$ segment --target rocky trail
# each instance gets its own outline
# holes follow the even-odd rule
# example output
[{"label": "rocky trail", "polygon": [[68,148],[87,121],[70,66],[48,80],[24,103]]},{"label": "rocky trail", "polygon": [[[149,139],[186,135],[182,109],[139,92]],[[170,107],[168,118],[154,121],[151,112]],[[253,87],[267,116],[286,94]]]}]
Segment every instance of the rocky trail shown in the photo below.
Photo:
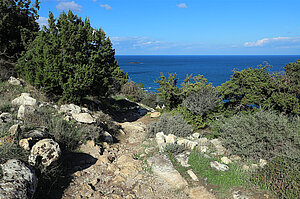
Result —
[{"label": "rocky trail", "polygon": [[[120,123],[125,133],[125,134],[118,137],[119,142],[111,145],[105,144],[103,148],[98,146],[92,141],[87,142],[86,144],[81,146],[81,152],[91,155],[80,163],[78,170],[73,174],[73,178],[69,186],[64,192],[62,196],[63,199],[74,198],[121,198],[129,199],[134,198],[143,198],[147,199],[154,198],[204,198],[211,199],[215,198],[213,194],[209,192],[202,186],[189,185],[187,181],[175,170],[170,161],[165,155],[158,155],[148,158],[148,162],[137,154],[143,154],[144,146],[149,146],[151,141],[145,141],[146,131],[145,133],[147,123],[150,123],[146,116],[134,122],[130,122]],[[148,148],[147,154],[157,149],[153,146]],[[78,159],[74,162],[74,164],[78,164]]]}]

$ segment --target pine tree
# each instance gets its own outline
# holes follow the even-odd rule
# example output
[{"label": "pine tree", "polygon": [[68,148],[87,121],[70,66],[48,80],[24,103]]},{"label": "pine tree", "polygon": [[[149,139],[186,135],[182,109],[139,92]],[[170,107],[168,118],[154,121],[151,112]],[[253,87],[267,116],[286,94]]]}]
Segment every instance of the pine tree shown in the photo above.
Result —
[{"label": "pine tree", "polygon": [[107,96],[114,87],[111,82],[117,82],[117,84],[121,84],[125,81],[127,77],[119,67],[117,62],[114,56],[115,52],[112,46],[111,42],[102,29],[96,29],[92,28],[88,19],[83,20],[69,10],[68,14],[63,12],[56,21],[51,11],[49,14],[48,27],[44,27],[39,33],[28,49],[19,60],[17,67],[18,73],[35,86],[42,89],[56,98],[66,102],[80,102],[85,95]]}]

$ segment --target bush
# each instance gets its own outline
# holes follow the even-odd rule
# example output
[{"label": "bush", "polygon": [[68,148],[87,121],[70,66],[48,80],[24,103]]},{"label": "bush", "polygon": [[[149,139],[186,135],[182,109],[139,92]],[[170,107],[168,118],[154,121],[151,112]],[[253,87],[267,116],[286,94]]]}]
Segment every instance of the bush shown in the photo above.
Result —
[{"label": "bush", "polygon": [[270,190],[274,193],[280,198],[294,199],[298,198],[300,194],[299,190],[300,184],[300,179],[299,172],[300,174],[299,163],[299,156],[297,161],[283,156],[279,156],[271,160],[264,168],[259,170],[254,173],[252,177],[252,181],[256,184],[260,185],[261,187],[266,188]]},{"label": "bush", "polygon": [[49,28],[44,27],[19,60],[16,68],[18,73],[31,84],[43,90],[55,99],[67,102],[72,102],[79,103],[86,95],[99,96],[107,96],[111,93],[110,90],[114,90],[112,83],[116,86],[116,79],[121,85],[127,81],[127,76],[120,69],[117,62],[114,57],[115,53],[111,42],[102,29],[96,29],[92,28],[88,19],[83,20],[69,11],[68,15],[63,12],[56,21],[51,11],[49,14]]},{"label": "bush", "polygon": [[173,134],[180,137],[184,137],[188,136],[192,134],[192,127],[188,124],[186,122],[180,114],[174,115],[167,114],[167,113],[162,115],[159,121],[151,123],[148,127],[148,133],[149,137],[155,137],[156,133],[160,132],[164,132],[165,135],[172,134]]},{"label": "bush", "polygon": [[163,150],[164,152],[169,154],[176,155],[181,153],[185,151],[185,147],[183,145],[173,144],[167,143]]},{"label": "bush", "polygon": [[233,152],[231,153],[241,156],[258,160],[261,158],[264,159],[269,159],[279,154],[284,154],[291,157],[300,152],[299,149],[300,145],[299,124],[299,117],[291,120],[291,121],[285,116],[277,114],[271,111],[261,110],[253,114],[241,115],[236,115],[230,118],[221,120],[214,123],[213,127],[219,134],[225,146]]},{"label": "bush", "polygon": [[27,161],[27,157],[28,155],[24,149],[18,146],[18,143],[13,143],[5,142],[1,144],[0,145],[0,164],[2,164],[6,162],[7,160],[12,159],[17,159],[21,160],[25,162]]},{"label": "bush", "polygon": [[218,107],[219,99],[219,98],[213,87],[201,87],[199,90],[195,91],[187,96],[183,101],[182,106],[186,107],[192,114],[202,116],[206,116],[207,112],[212,111]]}]

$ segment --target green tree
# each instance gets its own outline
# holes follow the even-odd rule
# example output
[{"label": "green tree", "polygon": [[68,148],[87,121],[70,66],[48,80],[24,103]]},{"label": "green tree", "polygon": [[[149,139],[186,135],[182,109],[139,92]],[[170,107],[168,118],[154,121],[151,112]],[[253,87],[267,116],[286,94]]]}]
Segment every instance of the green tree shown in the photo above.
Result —
[{"label": "green tree", "polygon": [[102,29],[96,29],[92,28],[88,19],[83,20],[69,10],[68,14],[62,13],[56,21],[51,11],[49,14],[48,27],[44,27],[26,51],[18,61],[17,70],[21,76],[30,83],[52,95],[55,99],[59,99],[65,102],[72,102],[79,103],[85,95],[101,96],[107,96],[113,89],[127,81],[127,76],[123,73],[114,57],[115,53],[110,40],[105,34]]},{"label": "green tree", "polygon": [[27,45],[34,37],[39,29],[38,23],[36,21],[38,18],[37,10],[39,9],[39,4],[38,0],[36,0],[34,4],[29,0],[1,0],[0,3],[0,58],[7,60],[9,59],[15,61],[17,55],[23,51]]}]

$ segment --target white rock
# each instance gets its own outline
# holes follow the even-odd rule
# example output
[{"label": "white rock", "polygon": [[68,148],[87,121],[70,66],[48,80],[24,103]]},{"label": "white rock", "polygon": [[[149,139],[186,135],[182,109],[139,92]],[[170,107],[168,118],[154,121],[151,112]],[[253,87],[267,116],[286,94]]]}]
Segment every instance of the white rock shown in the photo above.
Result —
[{"label": "white rock", "polygon": [[21,132],[20,125],[18,124],[14,124],[16,125],[11,126],[9,130],[10,135],[15,136],[16,136]]},{"label": "white rock", "polygon": [[247,199],[249,198],[245,195],[243,195],[241,191],[234,191],[233,194],[233,199]]},{"label": "white rock", "polygon": [[2,167],[3,177],[0,181],[0,198],[3,199],[30,199],[33,197],[35,190],[37,186],[37,178],[33,169],[29,167],[27,167],[24,163],[19,160],[18,160],[13,159],[9,160],[0,167]]},{"label": "white rock", "polygon": [[9,113],[3,112],[5,113],[1,113],[0,116],[0,121],[1,119],[0,123],[3,122],[7,123],[8,122],[12,121],[12,115]]},{"label": "white rock", "polygon": [[34,165],[39,164],[35,161],[37,161],[38,157],[41,157],[41,162],[44,167],[47,167],[57,160],[59,159],[61,152],[59,145],[54,140],[50,139],[43,139],[38,142],[32,147],[28,160],[29,163],[34,166]]},{"label": "white rock", "polygon": [[238,161],[241,160],[241,157],[236,155],[231,155],[230,158],[230,160],[234,161]]},{"label": "white rock", "polygon": [[192,165],[188,164],[188,161],[190,153],[191,152],[186,151],[185,152],[175,155],[175,159],[184,167],[189,167]]},{"label": "white rock", "polygon": [[32,106],[25,105],[21,105],[18,110],[17,117],[19,119],[24,119],[26,115],[26,114],[30,114],[35,113],[36,109]]},{"label": "white rock", "polygon": [[203,138],[199,138],[198,141],[199,145],[205,145],[203,146],[209,145],[210,141],[206,138],[205,137]]},{"label": "white rock", "polygon": [[188,139],[180,138],[177,139],[177,143],[178,145],[182,145],[186,146],[189,141]]},{"label": "white rock", "polygon": [[199,146],[198,149],[201,153],[206,153],[208,151],[208,147],[206,146]]},{"label": "white rock", "polygon": [[72,114],[73,118],[77,121],[83,123],[91,124],[96,122],[96,119],[92,117],[89,113],[80,113],[76,114]]},{"label": "white rock", "polygon": [[163,179],[171,186],[176,189],[182,188],[188,186],[188,184],[186,181],[174,167],[173,167],[172,163],[169,158],[165,155],[156,155],[152,157],[151,157],[147,160],[150,165],[152,169],[153,173],[157,175]]},{"label": "white rock", "polygon": [[221,158],[221,161],[225,164],[230,164],[232,161],[227,157],[225,156]]},{"label": "white rock", "polygon": [[30,149],[30,145],[29,141],[33,139],[31,138],[23,138],[25,139],[21,139],[19,142],[19,146],[25,150],[29,151]]},{"label": "white rock", "polygon": [[110,142],[110,143],[114,141],[113,138],[113,136],[111,134],[106,131],[102,134],[103,138],[103,141],[106,142]]},{"label": "white rock", "polygon": [[165,136],[163,132],[159,132],[158,134],[157,132],[155,139],[158,146],[160,150],[162,150],[166,144],[165,140]]},{"label": "white rock", "polygon": [[73,104],[67,104],[65,105],[61,105],[60,108],[59,112],[62,112],[72,114],[79,114],[81,111],[81,107],[77,105]]},{"label": "white rock", "polygon": [[166,143],[173,144],[175,144],[176,140],[176,136],[172,134],[170,134],[165,137]]},{"label": "white rock", "polygon": [[192,134],[193,138],[198,139],[200,136],[200,134],[198,133],[194,133]]},{"label": "white rock", "polygon": [[13,101],[12,99],[12,104],[15,105],[19,105],[17,106],[24,105],[31,106],[35,106],[37,102],[36,99],[32,98],[29,93],[22,93],[20,97],[16,98]]},{"label": "white rock", "polygon": [[262,169],[266,164],[267,166],[267,161],[263,159],[260,159],[259,165]]},{"label": "white rock", "polygon": [[186,145],[187,148],[191,150],[194,150],[195,147],[198,146],[198,143],[194,141],[188,141]]},{"label": "white rock", "polygon": [[212,161],[214,162],[210,162],[210,166],[213,168],[214,168],[219,171],[227,171],[229,168],[227,165],[220,163],[217,161]]},{"label": "white rock", "polygon": [[210,141],[213,145],[215,148],[218,155],[222,155],[225,154],[226,150],[227,149],[223,147],[220,140],[216,139],[214,139]]},{"label": "white rock", "polygon": [[15,85],[21,85],[21,81],[16,78],[12,76],[11,76],[8,81],[10,83],[8,84]]},{"label": "white rock", "polygon": [[194,172],[190,169],[190,170],[187,171],[187,172],[194,182],[195,181],[199,181],[198,177],[196,176]]},{"label": "white rock", "polygon": [[245,165],[243,165],[242,168],[242,170],[247,171],[249,170],[249,166]]}]

